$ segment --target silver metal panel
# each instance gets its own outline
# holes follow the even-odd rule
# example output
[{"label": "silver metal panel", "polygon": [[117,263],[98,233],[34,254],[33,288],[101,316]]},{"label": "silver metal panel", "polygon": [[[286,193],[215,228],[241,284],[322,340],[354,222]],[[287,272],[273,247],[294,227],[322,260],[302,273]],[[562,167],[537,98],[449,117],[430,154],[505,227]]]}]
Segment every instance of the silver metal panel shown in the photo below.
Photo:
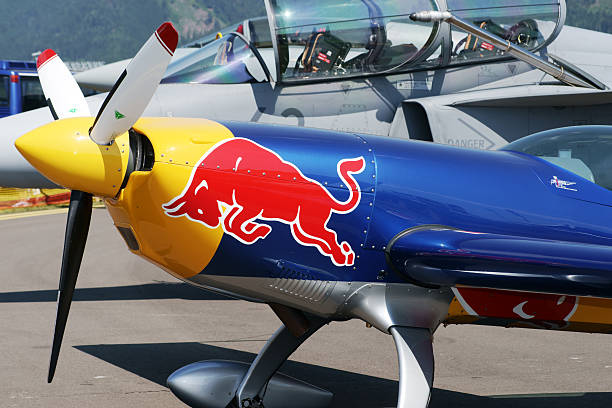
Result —
[{"label": "silver metal panel", "polygon": [[[216,287],[229,292],[240,293],[245,296],[259,299],[265,302],[278,303],[324,317],[336,317],[340,307],[344,302],[353,284],[346,282],[337,282],[329,287],[320,301],[315,302],[310,298],[296,295],[296,292],[278,289],[275,284],[278,279],[274,278],[223,276],[200,274],[190,278],[185,282],[204,287]],[[303,280],[303,285],[316,285],[316,281]]]},{"label": "silver metal panel", "polygon": [[437,290],[424,288],[409,284],[360,283],[358,288],[350,293],[342,309],[342,314],[348,317],[357,317],[371,324],[380,330],[387,333],[392,326],[404,326],[426,328],[432,331],[436,329],[446,316],[448,312],[448,308],[453,297],[451,290],[446,288]]},{"label": "silver metal panel", "polygon": [[313,303],[320,303],[329,297],[337,281],[306,280],[292,279],[282,278],[276,278],[269,286],[285,294],[297,297]]},{"label": "silver metal panel", "polygon": [[[435,330],[446,316],[453,295],[450,289],[433,290],[408,284],[394,283],[396,284],[357,282],[337,282],[327,287],[324,298],[316,302],[307,297],[296,295],[297,289],[282,291],[276,287],[277,278],[263,278],[207,275],[199,274],[189,279],[188,283],[206,287],[212,286],[231,292],[240,293],[248,297],[258,298],[262,301],[278,303],[333,320],[343,320],[353,318],[361,319],[388,334],[391,326],[405,326],[425,328]],[[313,287],[321,281],[302,280],[302,287]]]}]

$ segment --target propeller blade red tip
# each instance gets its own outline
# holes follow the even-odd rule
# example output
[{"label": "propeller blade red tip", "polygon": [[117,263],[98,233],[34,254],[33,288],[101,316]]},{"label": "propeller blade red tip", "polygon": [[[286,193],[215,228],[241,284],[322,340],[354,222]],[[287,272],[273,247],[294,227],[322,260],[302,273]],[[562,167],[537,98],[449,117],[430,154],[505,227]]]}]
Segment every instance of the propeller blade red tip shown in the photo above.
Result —
[{"label": "propeller blade red tip", "polygon": [[166,50],[172,55],[177,47],[179,38],[178,33],[171,22],[164,22],[156,31],[157,37]]},{"label": "propeller blade red tip", "polygon": [[38,56],[37,61],[37,69],[39,69],[43,64],[57,55],[52,49],[46,49]]}]

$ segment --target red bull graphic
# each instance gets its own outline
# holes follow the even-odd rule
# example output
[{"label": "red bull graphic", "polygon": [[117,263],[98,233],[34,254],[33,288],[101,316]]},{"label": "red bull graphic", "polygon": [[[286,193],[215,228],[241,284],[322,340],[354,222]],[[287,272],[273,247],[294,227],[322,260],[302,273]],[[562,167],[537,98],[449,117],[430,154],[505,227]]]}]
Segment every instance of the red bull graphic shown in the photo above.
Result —
[{"label": "red bull graphic", "polygon": [[194,167],[189,181],[181,194],[162,206],[168,216],[173,217],[184,216],[209,228],[217,228],[220,224],[225,232],[248,246],[265,237],[273,230],[270,225],[255,222],[259,220],[276,221],[289,225],[293,238],[301,245],[316,247],[321,254],[330,258],[335,266],[349,266],[354,264],[355,254],[348,242],[338,243],[337,233],[326,226],[332,213],[345,214],[352,212],[359,204],[361,199],[360,187],[352,175],[361,173],[365,167],[365,159],[361,157],[341,160],[337,164],[337,172],[349,191],[349,198],[344,203],[337,200],[318,182],[303,175],[295,165],[282,159],[277,153],[245,138],[234,138],[221,141],[211,148]]},{"label": "red bull graphic", "polygon": [[570,296],[510,291],[473,288],[454,288],[453,292],[465,311],[471,315],[485,317],[530,321],[535,325],[550,328],[563,328],[561,327],[551,327],[545,322],[554,322],[558,325],[568,321],[576,312],[578,305],[578,297]]}]

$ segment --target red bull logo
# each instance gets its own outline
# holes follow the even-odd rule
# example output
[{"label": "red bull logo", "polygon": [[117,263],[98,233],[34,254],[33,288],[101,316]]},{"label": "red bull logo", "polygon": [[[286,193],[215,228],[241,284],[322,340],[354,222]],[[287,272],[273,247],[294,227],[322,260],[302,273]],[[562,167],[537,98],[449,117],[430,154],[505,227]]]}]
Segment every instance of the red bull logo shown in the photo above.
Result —
[{"label": "red bull logo", "polygon": [[337,233],[326,226],[332,214],[348,214],[359,205],[361,198],[360,187],[352,175],[363,172],[366,160],[362,157],[341,160],[337,164],[337,172],[349,191],[349,198],[343,202],[336,200],[325,187],[318,182],[303,175],[295,165],[282,159],[278,154],[248,139],[233,138],[219,142],[207,152],[193,169],[189,181],[181,194],[162,206],[168,216],[173,217],[185,216],[189,219],[212,229],[221,225],[225,232],[244,244],[249,245],[266,238],[273,228],[269,225],[257,222],[257,220],[277,221],[288,225],[295,241],[302,245],[315,247],[323,255],[329,257],[335,266],[349,266],[354,264],[355,254],[348,242],[338,243]]},{"label": "red bull logo", "polygon": [[574,314],[578,306],[578,298],[574,296],[569,296],[510,291],[473,288],[454,288],[453,292],[464,309],[470,314],[485,317],[530,321],[539,326],[548,327],[542,322],[567,322]]}]

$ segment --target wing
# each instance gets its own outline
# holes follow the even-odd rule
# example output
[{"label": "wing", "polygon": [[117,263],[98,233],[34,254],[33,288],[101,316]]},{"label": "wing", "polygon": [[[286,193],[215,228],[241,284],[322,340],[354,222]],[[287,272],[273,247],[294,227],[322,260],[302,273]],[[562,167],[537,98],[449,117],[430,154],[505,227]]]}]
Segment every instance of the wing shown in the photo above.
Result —
[{"label": "wing", "polygon": [[612,247],[572,242],[568,242],[465,231],[439,226],[422,226],[402,232],[391,241],[386,251],[388,259],[395,269],[412,282],[429,286],[465,286],[571,295],[612,298]]}]

